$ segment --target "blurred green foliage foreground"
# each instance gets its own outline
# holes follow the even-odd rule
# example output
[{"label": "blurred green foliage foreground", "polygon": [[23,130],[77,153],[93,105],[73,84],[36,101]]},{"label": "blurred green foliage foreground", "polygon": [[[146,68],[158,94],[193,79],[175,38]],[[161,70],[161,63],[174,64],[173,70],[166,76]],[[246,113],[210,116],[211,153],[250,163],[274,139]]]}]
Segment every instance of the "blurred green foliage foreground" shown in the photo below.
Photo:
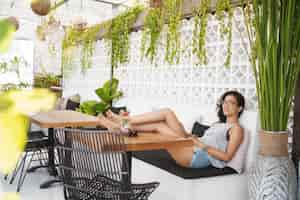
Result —
[{"label": "blurred green foliage foreground", "polygon": [[[27,134],[29,126],[29,120],[28,115],[32,114],[39,111],[45,111],[50,109],[54,106],[56,99],[55,94],[46,89],[35,89],[31,90],[13,90],[4,92],[0,92],[0,172],[7,174],[11,172],[14,168],[25,147],[27,139]],[[9,48],[14,36],[14,34],[18,28],[18,22],[15,17],[10,18],[0,19],[0,53],[5,53]],[[7,200],[18,200],[20,195],[13,193],[8,193],[0,195],[0,199]]]},{"label": "blurred green foliage foreground", "polygon": [[39,111],[45,111],[51,109],[54,105],[56,100],[56,96],[47,89],[34,89],[32,90],[14,90],[2,93],[0,93],[0,171],[5,174],[7,174],[11,172],[19,158],[25,146],[27,138],[27,134],[29,126],[29,120],[28,115],[32,114]]}]

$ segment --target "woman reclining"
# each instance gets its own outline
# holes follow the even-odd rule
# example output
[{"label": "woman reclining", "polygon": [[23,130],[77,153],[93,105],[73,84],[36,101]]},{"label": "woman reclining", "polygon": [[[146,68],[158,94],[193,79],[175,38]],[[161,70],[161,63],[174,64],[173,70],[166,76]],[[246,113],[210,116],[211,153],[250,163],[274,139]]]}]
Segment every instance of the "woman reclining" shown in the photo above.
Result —
[{"label": "woman reclining", "polygon": [[[173,137],[191,137],[194,143],[194,146],[178,149],[179,148],[168,149],[168,151],[176,162],[181,166],[195,168],[203,168],[211,165],[218,168],[224,168],[227,162],[231,160],[237,151],[242,142],[243,142],[244,134],[243,128],[239,125],[239,118],[244,109],[245,103],[244,97],[238,91],[228,91],[221,96],[219,105],[217,105],[219,122],[212,125],[205,133],[203,137],[199,138],[193,136],[187,132],[172,110],[168,109],[164,109],[139,115],[131,116],[127,116],[117,115],[109,111],[106,113],[106,117],[102,116],[99,116],[102,125],[110,129],[118,128],[122,131],[126,131],[126,128],[140,132],[155,132]],[[123,128],[124,121],[128,122],[127,127]]]}]

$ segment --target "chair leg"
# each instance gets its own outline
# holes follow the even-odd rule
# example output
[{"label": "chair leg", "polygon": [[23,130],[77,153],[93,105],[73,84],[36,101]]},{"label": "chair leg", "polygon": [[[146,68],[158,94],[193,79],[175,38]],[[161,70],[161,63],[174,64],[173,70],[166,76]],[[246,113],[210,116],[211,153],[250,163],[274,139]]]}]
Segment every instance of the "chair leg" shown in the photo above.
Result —
[{"label": "chair leg", "polygon": [[[33,152],[30,159],[28,165],[27,163],[27,167],[25,167],[26,163],[26,159],[22,167],[22,169],[20,173],[20,175],[17,186],[17,192],[20,192],[20,190],[23,184],[27,174],[27,171],[30,166],[32,161],[35,154],[35,152]],[[27,155],[27,152],[26,153]]]},{"label": "chair leg", "polygon": [[9,184],[12,184],[18,173],[20,169],[25,163],[27,156],[27,151],[24,156],[23,154],[23,157],[19,159],[19,160],[14,170],[13,171],[12,175],[10,179]]},{"label": "chair leg", "polygon": [[42,155],[42,150],[41,149],[37,150],[39,151],[38,158],[40,164],[42,167],[44,163],[41,161],[43,160]]}]

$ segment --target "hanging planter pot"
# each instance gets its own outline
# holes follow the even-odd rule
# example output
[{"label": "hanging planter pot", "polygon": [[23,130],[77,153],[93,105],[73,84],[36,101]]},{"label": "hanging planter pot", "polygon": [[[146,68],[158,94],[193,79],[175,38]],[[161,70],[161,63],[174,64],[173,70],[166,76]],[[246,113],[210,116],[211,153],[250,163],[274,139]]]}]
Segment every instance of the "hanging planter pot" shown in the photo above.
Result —
[{"label": "hanging planter pot", "polygon": [[158,8],[162,7],[162,0],[150,0],[150,7],[154,8]]},{"label": "hanging planter pot", "polygon": [[35,14],[42,16],[44,16],[48,15],[50,11],[54,10],[62,5],[68,1],[69,0],[62,0],[58,2],[56,2],[52,7],[51,2],[51,0],[31,0],[31,8]]},{"label": "hanging planter pot", "polygon": [[31,8],[34,12],[35,13],[38,15],[43,16],[47,15],[50,11],[51,9],[51,1],[49,0],[32,0],[31,3]]},{"label": "hanging planter pot", "polygon": [[288,148],[288,131],[261,131],[259,134],[259,142],[260,144],[258,156],[256,162],[249,172],[249,190],[250,200],[262,200],[266,199],[279,200],[296,200],[296,191],[297,187],[296,178],[296,171],[294,165],[292,161],[289,157]]}]

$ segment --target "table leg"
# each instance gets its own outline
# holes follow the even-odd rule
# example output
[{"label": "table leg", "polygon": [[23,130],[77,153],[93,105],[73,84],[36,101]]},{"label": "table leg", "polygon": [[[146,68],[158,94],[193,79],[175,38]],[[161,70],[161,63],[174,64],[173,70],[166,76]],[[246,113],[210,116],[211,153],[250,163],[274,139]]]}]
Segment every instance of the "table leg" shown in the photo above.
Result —
[{"label": "table leg", "polygon": [[132,169],[132,152],[126,152],[127,155],[128,169],[129,174],[128,175],[129,183],[131,184]]},{"label": "table leg", "polygon": [[55,169],[54,150],[54,130],[53,128],[49,128],[48,131],[49,146],[48,151],[48,171],[51,176],[56,176],[57,174],[56,167]]},{"label": "table leg", "polygon": [[[54,141],[54,130],[53,128],[49,128],[48,131],[49,146],[48,151],[48,171],[51,176],[57,176],[57,171],[55,166],[55,162]],[[40,188],[43,189],[50,187],[53,183],[57,183],[62,181],[58,178],[54,178],[54,179],[46,181],[40,185]]]},{"label": "table leg", "polygon": [[[131,182],[132,166],[132,152],[126,152],[126,155],[124,155],[123,160],[123,162],[126,164],[123,164],[123,169],[124,171],[128,171],[128,174],[123,174],[122,177],[122,183],[123,181],[122,187],[122,191],[130,191],[131,186]],[[126,200],[130,199],[130,196],[129,196],[125,194],[125,195],[121,197],[122,200]]]}]

